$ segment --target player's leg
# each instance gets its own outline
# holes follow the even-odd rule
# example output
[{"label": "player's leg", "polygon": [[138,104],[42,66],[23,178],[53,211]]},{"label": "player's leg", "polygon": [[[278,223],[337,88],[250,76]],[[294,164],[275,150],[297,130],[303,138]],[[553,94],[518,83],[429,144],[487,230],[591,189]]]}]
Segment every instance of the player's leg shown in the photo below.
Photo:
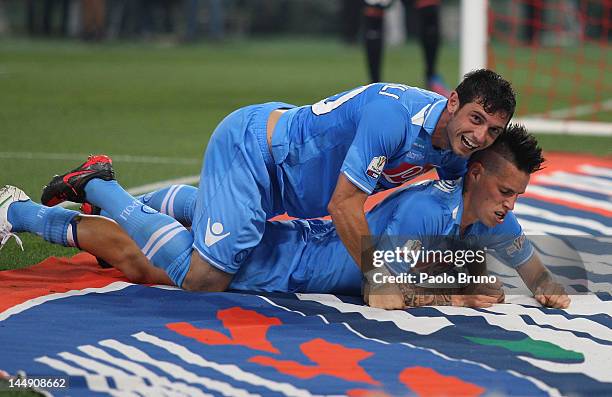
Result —
[{"label": "player's leg", "polygon": [[81,215],[76,212],[59,207],[46,207],[33,202],[18,188],[11,186],[5,186],[0,191],[0,230],[0,239],[4,245],[13,233],[24,232],[29,232],[40,236],[48,242],[70,247],[77,247],[105,260],[123,272],[130,281],[140,283],[154,283],[171,284],[170,279],[161,271],[152,266],[125,232],[114,222],[109,219],[100,217]]},{"label": "player's leg", "polygon": [[[159,212],[167,215],[173,218],[186,227],[190,227],[193,219],[193,213],[197,196],[197,188],[189,185],[174,185],[134,197],[138,200]],[[82,212],[91,215],[99,215],[108,217],[107,213],[99,208],[87,203],[82,208]]]},{"label": "player's leg", "polygon": [[188,185],[173,185],[168,187],[136,197],[140,201],[152,208],[175,219],[182,224],[187,227],[191,226],[193,219],[193,214],[197,197],[198,188]]},{"label": "player's leg", "polygon": [[55,177],[44,190],[41,201],[45,204],[49,203],[53,205],[66,200],[77,202],[88,202],[105,210],[109,217],[117,222],[135,242],[148,260],[155,266],[164,270],[176,286],[182,286],[190,266],[193,238],[190,232],[183,226],[171,217],[160,213],[141,203],[124,190],[114,179],[114,175],[110,158],[103,156],[91,156],[87,161],[75,169],[63,175]]},{"label": "player's leg", "polygon": [[440,0],[414,0],[414,5],[420,22],[419,27],[419,36],[425,60],[425,79],[428,89],[447,97],[450,95],[450,91],[437,71],[437,63],[441,37],[440,30]]},{"label": "player's leg", "polygon": [[[159,212],[167,215],[173,218],[186,227],[190,227],[193,219],[193,213],[197,196],[197,188],[189,185],[173,185],[143,195],[135,196],[136,199]],[[99,215],[109,217],[107,213],[100,208],[92,205],[89,203],[84,203],[80,210],[85,214],[90,215]]]},{"label": "player's leg", "polygon": [[275,207],[280,201],[280,194],[276,188],[270,175],[275,175],[275,165],[267,143],[266,131],[269,116],[273,110],[291,105],[276,103],[269,103],[246,107],[231,114],[222,121],[213,134],[206,150],[201,174],[192,227],[194,239],[194,247],[202,258],[220,271],[233,275],[240,269],[253,250],[260,242],[265,228],[266,220],[285,211]]},{"label": "player's leg", "polygon": [[366,52],[368,71],[371,84],[372,83],[380,81],[381,77],[381,69],[384,43],[383,26],[384,9],[390,4],[391,0],[365,0],[364,15],[364,39]]}]

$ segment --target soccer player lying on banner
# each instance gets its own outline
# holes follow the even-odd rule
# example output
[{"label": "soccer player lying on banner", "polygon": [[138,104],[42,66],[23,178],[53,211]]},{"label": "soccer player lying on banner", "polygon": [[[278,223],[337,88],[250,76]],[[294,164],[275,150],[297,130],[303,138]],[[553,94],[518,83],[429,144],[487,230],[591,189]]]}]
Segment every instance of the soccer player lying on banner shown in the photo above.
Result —
[{"label": "soccer player lying on banner", "polygon": [[[434,236],[457,236],[463,239],[475,238],[503,261],[514,267],[542,305],[559,308],[568,307],[569,300],[562,287],[553,281],[548,271],[544,268],[511,211],[517,196],[525,190],[530,174],[538,170],[543,160],[535,139],[518,126],[511,125],[493,146],[473,156],[463,181],[433,181],[404,188],[392,194],[366,215],[369,226],[375,236],[416,236],[424,240]],[[76,246],[93,254],[123,271],[128,278],[135,282],[173,284],[172,279],[160,268],[160,261],[169,260],[160,247],[174,235],[179,234],[188,241],[194,241],[189,232],[183,232],[183,227],[191,224],[198,193],[195,187],[178,185],[145,195],[138,200],[122,190],[115,180],[110,161],[106,156],[89,158],[96,166],[96,177],[82,186],[82,198],[102,208],[106,217],[82,215],[59,207],[46,207],[34,203],[16,187],[5,187],[0,194],[0,228],[5,242],[12,233],[27,231],[38,234],[48,241],[68,246]],[[322,220],[294,220],[268,223],[262,240],[254,249],[240,254],[235,260],[242,265],[232,278],[229,289],[259,291],[307,292],[360,295],[363,276],[342,243],[333,222]],[[406,306],[438,304],[477,307],[486,307],[504,299],[498,285],[469,286],[455,294],[424,293],[413,285],[400,285]],[[140,214],[137,226],[129,215],[135,213]],[[167,213],[176,218],[169,222]],[[113,218],[118,225],[105,217]]]},{"label": "soccer player lying on banner", "polygon": [[[302,219],[331,216],[340,239],[363,274],[372,269],[372,257],[361,258],[362,247],[372,247],[372,242],[361,237],[371,235],[363,207],[368,196],[374,192],[396,187],[435,166],[441,179],[454,179],[464,174],[466,159],[473,153],[490,145],[505,128],[515,109],[515,97],[509,83],[491,70],[478,70],[467,75],[448,99],[431,92],[399,84],[372,84],[338,94],[311,105],[299,107],[278,102],[249,106],[231,113],[217,126],[206,148],[190,234],[185,228],[176,229],[171,218],[148,226],[149,235],[139,234],[136,243],[158,240],[149,256],[155,265],[164,269],[173,282],[187,290],[224,291],[248,254],[261,242],[267,220],[284,213]],[[88,184],[96,165],[96,158],[71,174],[54,179],[44,191],[41,203],[52,206],[64,200],[77,201],[97,197],[99,188],[113,198],[108,201],[126,204],[124,228],[132,235],[141,223],[140,213],[124,202],[124,196],[118,186],[113,193],[101,180]],[[400,290],[372,295],[368,300],[371,307],[400,308],[405,304]]]}]

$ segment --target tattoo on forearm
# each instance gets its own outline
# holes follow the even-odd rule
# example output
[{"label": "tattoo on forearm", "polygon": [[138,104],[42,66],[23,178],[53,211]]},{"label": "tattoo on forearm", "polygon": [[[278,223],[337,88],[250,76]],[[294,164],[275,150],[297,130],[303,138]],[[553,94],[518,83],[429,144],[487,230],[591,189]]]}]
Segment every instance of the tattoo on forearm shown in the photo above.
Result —
[{"label": "tattoo on forearm", "polygon": [[457,292],[452,289],[429,289],[417,286],[413,284],[401,284],[400,289],[404,297],[404,301],[407,306],[413,307],[428,306],[432,305],[437,306],[448,306],[452,305],[452,292]]}]

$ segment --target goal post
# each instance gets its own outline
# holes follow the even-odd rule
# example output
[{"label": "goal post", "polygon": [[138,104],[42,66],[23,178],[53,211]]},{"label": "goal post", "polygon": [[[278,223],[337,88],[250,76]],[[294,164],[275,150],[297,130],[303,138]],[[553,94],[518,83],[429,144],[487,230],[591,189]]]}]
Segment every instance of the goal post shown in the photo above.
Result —
[{"label": "goal post", "polygon": [[530,131],[541,133],[576,134],[612,137],[612,0],[461,0],[460,67],[461,76],[472,70],[483,67],[492,68],[512,82],[517,94],[517,111],[513,121],[524,123]]}]

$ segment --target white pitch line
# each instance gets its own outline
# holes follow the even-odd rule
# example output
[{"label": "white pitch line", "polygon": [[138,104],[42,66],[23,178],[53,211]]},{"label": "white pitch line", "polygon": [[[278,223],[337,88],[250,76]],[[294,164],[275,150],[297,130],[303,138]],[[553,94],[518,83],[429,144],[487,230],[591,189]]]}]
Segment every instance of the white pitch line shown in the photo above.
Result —
[{"label": "white pitch line", "polygon": [[[56,153],[34,152],[0,152],[0,159],[40,160],[54,160],[71,161],[73,160],[82,161],[88,157],[88,154],[80,153]],[[196,165],[201,164],[202,159],[186,158],[150,156],[116,155],[111,156],[113,160],[128,163],[162,164],[187,165]]]},{"label": "white pitch line", "polygon": [[[127,189],[127,192],[134,196],[155,191],[172,185],[176,185],[185,184],[190,185],[199,183],[199,175],[192,175],[179,178],[171,179],[143,185]],[[65,208],[78,206],[80,204],[67,201],[60,204],[59,205]]]}]

